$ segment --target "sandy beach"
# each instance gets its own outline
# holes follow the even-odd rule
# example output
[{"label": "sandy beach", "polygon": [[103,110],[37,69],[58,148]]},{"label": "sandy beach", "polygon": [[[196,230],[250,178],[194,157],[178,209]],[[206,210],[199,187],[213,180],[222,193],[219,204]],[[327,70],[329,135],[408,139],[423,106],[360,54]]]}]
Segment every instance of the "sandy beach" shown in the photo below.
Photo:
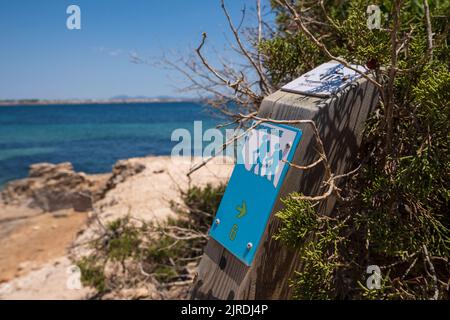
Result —
[{"label": "sandy beach", "polygon": [[[6,197],[8,186],[3,190],[0,208],[0,299],[87,299],[92,292],[89,288],[72,288],[69,281],[79,281],[79,275],[70,273],[73,266],[70,256],[76,251],[76,246],[90,237],[90,222],[94,216],[103,222],[111,221],[129,215],[134,218],[146,221],[162,221],[177,214],[172,207],[174,203],[182,206],[180,191],[185,190],[190,186],[204,186],[209,183],[214,185],[227,181],[231,173],[232,165],[213,160],[204,167],[192,174],[190,179],[185,175],[193,165],[201,159],[159,157],[145,157],[119,161],[114,167],[112,173],[97,175],[89,175],[73,172],[67,164],[59,167],[48,165],[35,168],[42,176],[31,177],[15,182],[13,199]],[[91,207],[80,211],[80,200],[73,201],[74,207],[70,208],[71,203],[70,190],[58,184],[57,180],[76,189],[81,185],[86,186],[94,199]],[[50,200],[46,202],[42,200],[45,195],[41,194],[41,187],[51,193],[53,187],[56,194],[64,194],[58,198],[67,200],[67,206],[61,209],[55,208]],[[63,178],[75,180],[74,184],[59,179]],[[17,190],[27,190],[21,196]],[[81,209],[86,204],[81,200]]]}]

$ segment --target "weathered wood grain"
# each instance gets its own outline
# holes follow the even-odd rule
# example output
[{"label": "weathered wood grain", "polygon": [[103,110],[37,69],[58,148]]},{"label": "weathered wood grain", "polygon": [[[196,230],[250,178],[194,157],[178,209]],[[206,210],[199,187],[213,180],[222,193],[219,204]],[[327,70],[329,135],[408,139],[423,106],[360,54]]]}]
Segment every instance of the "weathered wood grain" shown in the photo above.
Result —
[{"label": "weathered wood grain", "polygon": [[[314,195],[319,192],[324,171],[322,165],[306,171],[290,168],[286,177],[252,265],[248,268],[213,239],[209,240],[199,266],[198,273],[191,295],[192,299],[288,299],[291,294],[289,280],[301,264],[298,254],[272,238],[280,223],[274,214],[282,208],[281,199],[295,191],[308,195]],[[312,119],[316,122],[334,173],[341,174],[351,170],[357,155],[361,141],[365,120],[379,99],[373,86],[364,79],[360,79],[334,97],[326,99],[310,97],[286,92],[278,91],[266,98],[261,105],[259,116],[282,120]],[[294,163],[302,165],[309,164],[318,159],[314,139],[311,128],[307,125],[298,125],[303,131],[303,136],[294,156]],[[319,210],[328,215],[335,206],[335,199],[331,198],[322,204]]]}]

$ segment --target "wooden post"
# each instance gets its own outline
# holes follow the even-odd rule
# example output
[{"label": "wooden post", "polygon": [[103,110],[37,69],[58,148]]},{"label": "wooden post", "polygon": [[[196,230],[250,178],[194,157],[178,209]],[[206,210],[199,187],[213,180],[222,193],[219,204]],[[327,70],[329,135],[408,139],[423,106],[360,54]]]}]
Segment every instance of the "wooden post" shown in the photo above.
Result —
[{"label": "wooden post", "polygon": [[[297,253],[272,238],[278,227],[279,220],[273,215],[283,207],[280,200],[295,191],[308,195],[318,194],[324,173],[323,166],[317,166],[311,170],[301,170],[290,167],[288,172],[252,265],[246,266],[213,239],[209,240],[198,269],[198,274],[191,295],[192,299],[288,299],[291,294],[289,280],[302,264]],[[352,169],[361,141],[365,121],[378,101],[378,95],[373,85],[362,77],[331,98],[319,98],[281,91],[277,91],[263,100],[258,116],[274,119],[285,120],[311,119],[315,121],[319,129],[332,170],[336,174],[342,174]],[[294,158],[294,163],[302,165],[309,164],[317,160],[314,137],[311,128],[307,125],[298,125],[303,131],[303,136]],[[321,214],[329,214],[334,207],[337,200],[330,198],[320,206]]]}]

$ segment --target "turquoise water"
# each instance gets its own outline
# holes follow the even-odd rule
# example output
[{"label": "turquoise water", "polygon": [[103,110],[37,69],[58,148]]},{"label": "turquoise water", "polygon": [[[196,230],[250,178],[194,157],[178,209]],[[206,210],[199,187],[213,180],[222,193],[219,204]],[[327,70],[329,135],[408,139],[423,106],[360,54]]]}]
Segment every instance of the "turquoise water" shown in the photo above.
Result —
[{"label": "turquoise water", "polygon": [[210,128],[222,122],[220,118],[198,104],[187,102],[173,103],[111,104],[24,106],[0,107],[0,187],[10,180],[27,177],[29,165],[39,162],[57,163],[67,161],[72,162],[76,170],[91,173],[109,172],[113,164],[120,159],[151,155],[169,155],[173,146],[177,143],[170,140],[172,131],[177,128],[185,128],[193,132],[193,121],[203,121],[203,129]]}]

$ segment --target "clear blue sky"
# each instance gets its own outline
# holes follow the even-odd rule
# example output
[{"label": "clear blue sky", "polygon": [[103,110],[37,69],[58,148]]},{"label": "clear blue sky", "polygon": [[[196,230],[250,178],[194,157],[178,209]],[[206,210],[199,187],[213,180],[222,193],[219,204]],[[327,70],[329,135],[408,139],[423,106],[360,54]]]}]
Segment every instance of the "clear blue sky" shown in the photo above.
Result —
[{"label": "clear blue sky", "polygon": [[[179,96],[171,86],[171,79],[177,76],[164,69],[130,63],[130,51],[146,57],[157,57],[172,51],[187,52],[198,44],[203,31],[208,32],[209,38],[208,42],[219,49],[227,45],[225,35],[226,23],[218,0],[26,0],[0,0],[0,99],[18,99],[29,98],[52,99],[89,98],[109,98],[118,94],[154,96],[163,95]],[[77,4],[81,9],[81,30],[67,30],[66,25],[67,15],[66,10],[70,4]],[[228,0],[227,5],[236,21],[240,19],[240,11],[244,4],[249,8],[254,6],[254,0]],[[253,11],[249,16],[253,17]]]}]

